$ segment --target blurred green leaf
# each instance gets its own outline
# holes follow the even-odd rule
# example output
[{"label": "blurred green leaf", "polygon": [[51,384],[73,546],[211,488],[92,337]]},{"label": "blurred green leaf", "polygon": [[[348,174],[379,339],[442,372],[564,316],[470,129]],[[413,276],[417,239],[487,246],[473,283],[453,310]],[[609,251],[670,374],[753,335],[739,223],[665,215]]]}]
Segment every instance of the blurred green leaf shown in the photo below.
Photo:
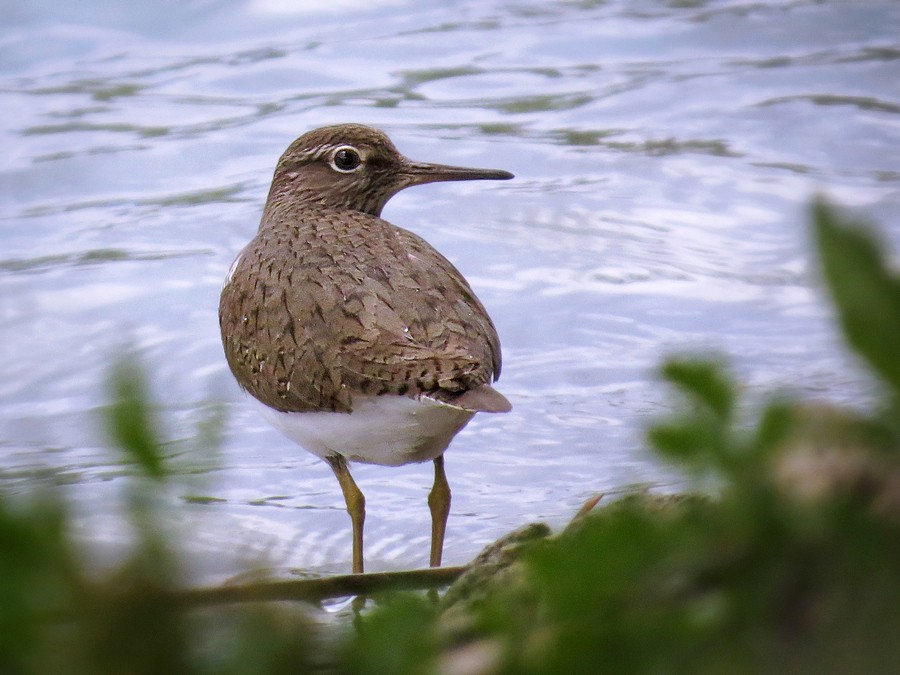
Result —
[{"label": "blurred green leaf", "polygon": [[715,436],[709,433],[709,426],[700,422],[695,417],[689,420],[680,419],[665,423],[658,423],[651,428],[648,433],[648,438],[655,449],[668,458],[681,462],[686,461],[703,464],[708,469],[709,458],[711,454],[715,452],[716,443]]},{"label": "blurred green leaf", "polygon": [[734,385],[728,377],[722,364],[717,362],[708,360],[679,359],[666,362],[662,369],[662,374],[665,379],[691,398],[711,411],[724,423],[729,421],[733,413],[736,394]]},{"label": "blurred green leaf", "polygon": [[424,598],[404,593],[384,596],[382,605],[374,610],[357,625],[357,632],[346,645],[340,660],[342,666],[339,672],[378,675],[384,673],[402,675],[434,672],[433,660],[436,653],[436,643],[432,628],[436,612],[434,606]]},{"label": "blurred green leaf", "polygon": [[850,344],[893,389],[895,393],[900,394],[900,276],[891,272],[876,240],[865,225],[852,222],[842,217],[820,198],[814,203],[813,214],[817,244],[824,277],[836,306],[842,326]]},{"label": "blurred green leaf", "polygon": [[795,418],[793,412],[793,405],[787,400],[776,400],[769,403],[763,410],[756,430],[752,440],[754,451],[760,461],[765,460],[771,451],[783,445],[786,441],[795,425]]},{"label": "blurred green leaf", "polygon": [[230,606],[194,611],[190,625],[194,642],[198,645],[198,659],[205,667],[194,666],[193,673],[214,673],[218,675],[270,675],[321,672],[322,668],[316,668],[316,661],[328,660],[319,643],[321,631],[311,621],[306,607],[301,604],[280,603],[275,605]]},{"label": "blurred green leaf", "polygon": [[12,508],[10,504],[0,501],[0,673],[28,672],[33,664],[35,653],[40,651],[45,618],[61,613],[72,602],[73,586],[77,584],[77,571],[72,550],[66,536],[67,517],[63,505],[42,494]]},{"label": "blurred green leaf", "polygon": [[729,377],[724,363],[704,358],[680,358],[667,361],[662,367],[661,374],[687,402],[686,408],[669,420],[657,422],[648,431],[648,439],[653,447],[665,456],[700,473],[721,472],[731,473],[745,464],[745,448],[736,443],[731,426],[736,400],[736,388]]},{"label": "blurred green leaf", "polygon": [[156,432],[159,422],[154,418],[144,375],[133,356],[127,355],[119,358],[113,367],[109,376],[110,393],[112,401],[106,416],[106,425],[111,439],[124,450],[129,458],[138,464],[148,476],[158,479],[165,475],[164,466],[160,450],[161,444]]}]

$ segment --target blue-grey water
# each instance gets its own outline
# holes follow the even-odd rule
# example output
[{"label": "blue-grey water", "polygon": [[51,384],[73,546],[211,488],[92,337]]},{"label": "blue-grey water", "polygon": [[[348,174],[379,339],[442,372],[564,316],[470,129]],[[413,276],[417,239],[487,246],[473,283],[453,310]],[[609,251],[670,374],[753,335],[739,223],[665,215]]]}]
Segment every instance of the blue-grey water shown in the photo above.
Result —
[{"label": "blue-grey water", "polygon": [[[408,190],[390,201],[384,217],[427,238],[465,273],[497,323],[505,352],[500,388],[516,406],[511,415],[478,417],[452,444],[446,464],[454,496],[444,562],[465,563],[487,542],[524,522],[540,518],[560,526],[590,496],[644,484],[677,490],[682,479],[644,450],[645,425],[672,407],[653,370],[666,353],[726,353],[751,399],[777,389],[858,406],[870,397],[871,383],[841,346],[808,249],[808,203],[816,191],[881,224],[881,235],[900,251],[900,5],[892,0],[851,2],[808,0],[675,0],[290,2],[279,0],[131,3],[111,0],[0,2],[0,491],[13,496],[57,484],[76,505],[76,535],[104,560],[129,538],[118,506],[131,471],[110,448],[100,423],[109,364],[124,349],[138,356],[148,371],[177,480],[157,496],[172,537],[183,543],[199,579],[221,579],[254,565],[336,572],[349,570],[350,526],[330,469],[265,426],[227,372],[219,341],[216,300],[230,262],[256,228],[276,158],[293,138],[315,126],[353,120],[380,126],[413,159],[508,169],[517,175],[512,182],[435,185]],[[366,559],[372,570],[421,566],[428,558],[430,464],[394,469],[360,466],[354,472],[368,499]],[[197,430],[220,403],[226,412],[220,451],[205,451]]]}]

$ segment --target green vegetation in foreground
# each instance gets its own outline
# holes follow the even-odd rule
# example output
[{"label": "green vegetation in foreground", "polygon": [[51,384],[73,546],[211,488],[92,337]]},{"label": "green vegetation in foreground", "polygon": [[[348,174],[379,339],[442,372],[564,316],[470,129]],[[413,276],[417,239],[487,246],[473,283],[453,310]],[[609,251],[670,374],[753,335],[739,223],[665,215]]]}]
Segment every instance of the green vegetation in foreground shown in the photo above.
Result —
[{"label": "green vegetation in foreground", "polygon": [[114,401],[107,416],[111,436],[141,472],[130,492],[126,510],[138,536],[131,553],[119,568],[98,580],[70,540],[68,507],[50,493],[24,503],[0,500],[0,673],[410,673],[900,673],[900,371],[900,280],[863,226],[845,221],[821,202],[813,207],[814,232],[823,274],[847,340],[878,380],[883,396],[867,413],[826,404],[774,399],[748,421],[736,386],[722,364],[705,360],[671,360],[661,373],[679,395],[678,413],[649,430],[650,443],[660,455],[717,488],[715,496],[630,496],[581,517],[552,538],[538,526],[525,527],[486,553],[436,604],[423,594],[391,592],[376,595],[355,625],[327,631],[301,603],[189,604],[179,592],[180,562],[159,533],[150,492],[168,477],[141,378],[132,369],[117,367],[112,378]]}]

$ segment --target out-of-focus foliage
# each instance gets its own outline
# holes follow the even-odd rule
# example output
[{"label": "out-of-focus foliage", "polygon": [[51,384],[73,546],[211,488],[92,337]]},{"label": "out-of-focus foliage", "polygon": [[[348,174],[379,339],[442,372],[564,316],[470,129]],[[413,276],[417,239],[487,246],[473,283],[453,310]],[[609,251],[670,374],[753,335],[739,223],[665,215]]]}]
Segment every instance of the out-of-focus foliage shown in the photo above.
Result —
[{"label": "out-of-focus foliage", "polygon": [[110,435],[138,470],[127,512],[138,535],[131,554],[118,569],[100,579],[89,573],[69,538],[67,505],[49,493],[27,501],[0,500],[0,672],[5,673],[427,673],[900,673],[900,473],[900,280],[865,227],[847,222],[821,202],[812,211],[823,277],[849,344],[872,370],[882,395],[870,412],[850,411],[825,402],[802,403],[779,397],[761,406],[748,406],[723,361],[671,359],[661,372],[678,397],[674,414],[652,426],[648,436],[656,452],[715,489],[703,496],[631,496],[594,510],[553,537],[537,526],[527,527],[491,547],[438,603],[422,594],[393,594],[371,599],[356,624],[338,632],[320,630],[299,604],[188,608],[175,592],[182,572],[177,554],[158,533],[152,501],[140,493],[169,478],[142,379],[128,366],[114,368],[108,423]]},{"label": "out-of-focus foliage", "polygon": [[48,492],[6,500],[0,492],[0,671],[3,675],[34,674],[185,674],[194,673],[251,674],[301,672],[310,669],[315,650],[311,647],[313,631],[305,613],[296,608],[214,608],[190,611],[176,594],[182,569],[176,552],[165,542],[150,493],[161,481],[169,480],[145,379],[131,356],[120,358],[109,375],[111,404],[103,417],[109,436],[135,470],[123,508],[136,535],[131,551],[117,568],[99,578],[96,572],[85,568],[84,557],[68,537],[70,513],[58,493]]},{"label": "out-of-focus foliage", "polygon": [[900,391],[900,359],[898,355],[898,327],[900,323],[900,277],[886,266],[878,245],[874,238],[861,235],[864,225],[843,223],[835,212],[820,200],[814,207],[815,233],[822,263],[822,271],[838,310],[838,315],[849,343],[892,388],[894,393]]}]

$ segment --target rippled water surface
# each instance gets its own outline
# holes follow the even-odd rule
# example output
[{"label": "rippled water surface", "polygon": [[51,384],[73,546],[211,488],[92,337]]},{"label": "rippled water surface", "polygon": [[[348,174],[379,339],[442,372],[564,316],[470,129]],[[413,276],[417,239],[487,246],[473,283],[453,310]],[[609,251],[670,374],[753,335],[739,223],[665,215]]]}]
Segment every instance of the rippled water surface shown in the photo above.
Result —
[{"label": "rippled water surface", "polygon": [[[148,369],[179,480],[160,497],[173,531],[183,537],[202,577],[222,578],[252,563],[342,571],[349,568],[350,528],[339,490],[328,467],[290,444],[262,422],[229,377],[219,342],[216,310],[220,285],[235,254],[254,233],[276,158],[295,136],[318,125],[356,120],[385,128],[403,153],[416,159],[508,169],[518,177],[512,182],[434,185],[406,191],[390,201],[384,217],[424,236],[461,267],[496,321],[505,350],[501,389],[516,406],[511,415],[478,418],[457,438],[446,457],[454,498],[445,562],[464,563],[486,542],[525,521],[541,518],[559,526],[588,496],[645,483],[676,490],[680,479],[643,450],[642,429],[670,405],[652,370],[665,354],[689,350],[726,352],[752,395],[778,388],[852,403],[865,402],[870,386],[839,345],[807,251],[806,205],[816,190],[882,224],[882,233],[900,250],[900,6],[895,2],[780,1],[370,2],[295,3],[276,0],[132,4],[101,0],[0,4],[0,304],[0,489],[15,494],[58,482],[77,504],[79,536],[114,551],[125,535],[115,507],[128,474],[97,425],[109,363],[122,348],[134,349]],[[361,466],[353,470],[368,499],[367,556],[371,570],[419,566],[427,561],[429,464],[392,469]],[[214,457],[198,449],[198,428],[219,402],[225,407],[224,441]]]}]

